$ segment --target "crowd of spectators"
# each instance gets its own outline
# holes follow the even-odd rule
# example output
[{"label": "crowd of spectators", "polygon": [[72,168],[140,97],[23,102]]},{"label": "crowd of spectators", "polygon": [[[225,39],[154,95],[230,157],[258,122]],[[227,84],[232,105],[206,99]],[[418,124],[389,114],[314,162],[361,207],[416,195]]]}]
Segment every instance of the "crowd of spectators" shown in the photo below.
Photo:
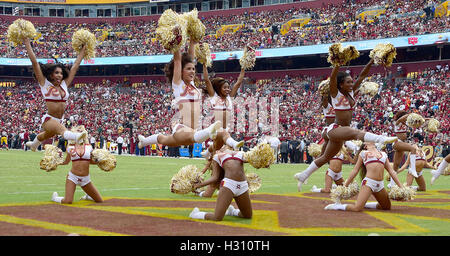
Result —
[{"label": "crowd of spectators", "polygon": [[[240,15],[215,15],[200,17],[207,30],[207,35],[202,41],[209,43],[212,52],[239,50],[249,43],[254,47],[259,49],[331,43],[338,41],[352,41],[447,32],[450,26],[450,16],[436,17],[432,14],[435,6],[441,2],[437,0],[416,0],[406,1],[384,0],[372,0],[363,2],[355,1],[347,1],[343,3],[326,5],[320,8],[293,8],[286,10],[275,9],[268,11],[260,11],[250,10]],[[157,17],[148,21],[112,22],[77,23],[75,19],[73,23],[48,22],[34,25],[42,36],[34,44],[36,56],[43,58],[50,58],[54,56],[61,58],[72,58],[76,56],[71,44],[72,35],[78,28],[85,28],[95,33],[99,43],[96,50],[96,57],[127,56],[142,56],[168,54],[156,39]],[[0,17],[0,57],[27,58],[24,46],[13,47],[6,40],[7,27],[11,24]],[[294,18],[307,16],[312,19],[303,27],[293,27],[284,35],[280,34],[281,25]],[[225,24],[244,24],[243,28],[233,33],[228,32],[216,37],[217,31]],[[380,16],[362,19],[359,14],[368,8],[376,8],[386,10]],[[432,12],[424,12],[429,8]]]},{"label": "crowd of spectators", "polygon": [[[123,138],[129,154],[136,153],[137,134],[171,133],[172,124],[171,117],[175,116],[176,110],[172,108],[172,93],[167,83],[163,80],[142,81],[137,87],[122,80],[112,81],[104,79],[104,81],[70,88],[70,96],[64,116],[67,128],[79,124],[84,125],[98,147],[115,144],[119,135]],[[380,84],[379,93],[372,98],[365,96],[358,96],[352,126],[380,134],[393,134],[393,115],[400,110],[418,113],[426,118],[431,117],[440,121],[441,128],[439,133],[429,133],[421,128],[410,131],[410,136],[414,142],[435,147],[442,150],[443,146],[449,145],[450,118],[448,114],[450,101],[448,86],[450,79],[449,65],[445,65],[411,74],[407,77],[400,70],[396,73],[391,72],[374,74],[367,78]],[[279,132],[278,136],[281,141],[291,141],[291,145],[302,145],[303,151],[310,143],[320,141],[322,128],[324,124],[317,86],[324,77],[299,76],[293,77],[282,77],[255,81],[246,80],[237,96],[245,100],[251,98],[267,100],[266,109],[246,107],[246,120],[259,116],[255,111],[267,111],[267,123],[271,124],[270,115],[275,113],[270,102],[274,99],[278,99]],[[0,125],[2,132],[7,134],[10,148],[23,148],[24,142],[33,139],[40,130],[41,117],[45,114],[46,108],[38,87],[34,81],[17,81],[15,87],[0,87],[0,101],[2,105],[0,116]],[[238,123],[231,134],[238,139],[246,139],[246,148],[251,148],[265,133],[262,120],[255,120],[258,128],[255,132],[249,132],[249,122],[245,122],[244,133]],[[205,93],[204,116],[209,114]],[[237,106],[235,101],[235,117],[244,106]],[[147,153],[156,153],[156,149],[147,148]],[[169,148],[163,147],[164,154],[169,154]],[[302,157],[290,157],[294,161]]]}]

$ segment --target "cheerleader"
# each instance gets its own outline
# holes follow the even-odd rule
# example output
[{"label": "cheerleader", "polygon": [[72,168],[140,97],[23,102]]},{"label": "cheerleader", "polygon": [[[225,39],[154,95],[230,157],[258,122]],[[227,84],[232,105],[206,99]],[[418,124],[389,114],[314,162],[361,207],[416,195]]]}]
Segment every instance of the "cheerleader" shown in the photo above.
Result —
[{"label": "cheerleader", "polygon": [[[397,174],[393,169],[386,153],[378,150],[373,142],[365,142],[361,148],[361,152],[357,154],[357,161],[353,169],[345,183],[344,186],[348,187],[352,182],[358,173],[359,171],[362,178],[363,178],[358,196],[355,204],[340,204],[336,203],[327,205],[324,209],[329,210],[362,211],[362,208],[390,210],[391,204],[388,194],[384,187],[383,177],[384,169],[386,169],[391,177],[400,188],[404,188],[398,179]],[[373,195],[378,202],[367,202],[368,198]]]},{"label": "cheerleader", "polygon": [[347,150],[343,148],[340,152],[329,161],[329,166],[327,171],[325,175],[325,187],[323,188],[318,188],[314,185],[311,190],[311,192],[324,193],[330,193],[331,191],[332,186],[334,185],[333,182],[337,185],[341,185],[345,182],[342,176],[342,171],[343,161],[348,160],[353,164],[355,164],[355,160],[350,155]]},{"label": "cheerleader", "polygon": [[236,97],[238,91],[244,79],[245,73],[245,69],[242,68],[239,76],[235,84],[231,88],[229,83],[225,79],[220,77],[210,80],[208,74],[207,66],[203,64],[203,74],[206,85],[207,92],[210,98],[211,108],[213,112],[216,121],[222,121],[222,128],[228,131],[232,110],[233,112],[233,104],[232,100]]},{"label": "cheerleader", "polygon": [[[424,152],[415,145],[414,145],[416,152],[415,165],[418,177],[415,177],[410,173],[407,174],[406,183],[406,185],[413,188],[414,190],[419,191],[426,191],[426,183],[423,176],[423,168],[426,168],[437,169],[427,163]],[[410,160],[412,153],[409,153],[405,164],[396,172],[399,173],[406,169],[410,163]],[[419,186],[411,186],[412,184],[414,178],[415,180],[418,185]]]},{"label": "cheerleader", "polygon": [[191,145],[195,143],[201,143],[209,139],[215,139],[217,135],[217,131],[222,125],[221,121],[217,121],[205,129],[200,130],[199,123],[201,112],[201,102],[202,96],[201,91],[194,85],[194,79],[196,75],[195,62],[195,50],[196,41],[191,40],[188,52],[182,53],[178,50],[174,52],[172,60],[166,65],[165,70],[166,76],[171,84],[174,97],[174,102],[179,111],[180,117],[178,121],[172,128],[172,135],[154,134],[148,137],[141,135],[138,136],[139,141],[138,146],[140,148],[153,144],[162,144],[171,147]]},{"label": "cheerleader", "polygon": [[331,102],[336,114],[335,122],[328,126],[325,134],[328,139],[328,142],[323,154],[312,162],[307,169],[294,175],[298,182],[298,191],[301,191],[301,186],[310,175],[335,156],[340,150],[345,141],[350,140],[359,140],[367,142],[372,142],[386,144],[392,143],[396,141],[397,137],[388,137],[358,130],[350,127],[351,120],[353,115],[353,108],[356,103],[354,95],[358,93],[358,88],[368,73],[373,63],[373,59],[371,59],[361,72],[355,83],[349,73],[339,72],[339,65],[333,68],[330,78],[330,92]]},{"label": "cheerleader", "polygon": [[[92,183],[90,178],[89,171],[90,164],[98,164],[92,159],[92,154],[93,149],[86,138],[81,144],[73,141],[69,141],[69,145],[67,148],[66,160],[61,165],[66,165],[70,162],[72,162],[72,167],[67,176],[66,180],[65,193],[65,197],[60,197],[57,192],[54,192],[51,200],[58,203],[65,204],[71,204],[73,201],[75,191],[77,186],[80,186],[86,194],[81,199],[91,200],[99,203],[104,202],[99,192]],[[86,131],[83,125],[72,128],[73,131],[80,132]]]},{"label": "cheerleader", "polygon": [[207,186],[206,190],[199,192],[195,192],[198,196],[203,197],[210,197],[214,194],[215,190],[219,188],[220,182],[223,178],[223,174],[219,169],[215,168],[211,168],[212,163],[212,159],[209,159],[201,173],[203,174],[209,169],[211,169],[212,173],[210,178],[200,183],[194,185],[194,191],[202,187]]},{"label": "cheerleader", "polygon": [[409,160],[410,160],[409,164],[410,168],[409,169],[409,173],[418,179],[418,175],[416,169],[416,147],[408,143],[406,143],[407,139],[407,133],[408,129],[406,125],[406,121],[408,117],[408,113],[405,111],[398,111],[394,117],[394,130],[395,134],[398,139],[393,145],[394,152],[393,165],[393,169],[397,171],[399,168],[404,156],[405,152],[409,152]]},{"label": "cheerleader", "polygon": [[[249,193],[249,187],[244,170],[243,165],[246,161],[244,159],[244,152],[240,151],[234,151],[227,149],[224,147],[214,155],[212,163],[213,172],[219,173],[223,171],[224,178],[222,179],[214,213],[201,212],[196,206],[188,217],[195,219],[203,219],[217,221],[221,221],[225,215],[230,216],[235,216],[243,218],[252,218],[252,208]],[[235,209],[231,204],[233,199],[234,199],[239,209]]]},{"label": "cheerleader", "polygon": [[61,135],[64,139],[82,142],[86,137],[87,133],[85,132],[80,133],[67,130],[62,123],[64,113],[69,95],[68,87],[70,86],[73,80],[82,60],[85,56],[86,50],[86,46],[83,47],[69,71],[62,63],[43,64],[38,62],[31,46],[31,41],[27,38],[23,40],[25,47],[32,64],[34,78],[37,80],[40,86],[41,92],[44,98],[48,112],[41,119],[41,128],[43,131],[36,136],[34,140],[26,143],[26,146],[35,151],[43,141],[57,135]]}]

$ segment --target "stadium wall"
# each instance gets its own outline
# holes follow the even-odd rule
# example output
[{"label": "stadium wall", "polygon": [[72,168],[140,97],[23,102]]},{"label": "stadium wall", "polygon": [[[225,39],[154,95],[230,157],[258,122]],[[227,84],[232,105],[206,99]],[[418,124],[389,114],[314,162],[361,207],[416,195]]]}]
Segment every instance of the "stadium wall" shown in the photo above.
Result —
[{"label": "stadium wall", "polygon": [[[312,68],[310,69],[278,70],[274,71],[267,70],[263,71],[247,71],[245,76],[255,80],[263,79],[281,78],[287,75],[292,77],[304,75],[319,77],[325,77],[330,75],[332,68]],[[400,66],[403,74],[420,71],[430,68],[434,68],[438,65],[444,66],[446,65],[450,65],[450,60],[442,60],[440,61],[429,61],[409,63],[395,63],[390,68],[386,68],[379,66],[372,67],[369,74],[389,72],[395,73]],[[140,75],[136,76],[76,76],[73,83],[79,83],[100,82],[106,79],[113,81],[123,81],[125,78],[132,83],[137,82],[141,82],[145,80],[161,80],[165,81],[166,77],[163,75],[155,75],[143,76]],[[359,74],[364,67],[363,64],[359,66],[343,67],[342,70],[350,70],[351,74]],[[240,74],[236,72],[221,73],[215,72],[216,76],[227,78],[232,78],[236,79]],[[34,80],[30,77],[6,76],[2,76],[2,80]]]}]

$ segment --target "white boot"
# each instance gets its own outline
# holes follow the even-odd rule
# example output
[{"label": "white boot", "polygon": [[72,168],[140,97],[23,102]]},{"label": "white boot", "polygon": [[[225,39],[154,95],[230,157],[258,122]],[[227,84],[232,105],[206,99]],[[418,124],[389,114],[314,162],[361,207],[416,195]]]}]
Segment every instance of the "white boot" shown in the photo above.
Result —
[{"label": "white boot", "polygon": [[345,210],[347,205],[348,204],[341,204],[333,203],[335,204],[330,204],[325,207],[324,209],[327,210]]},{"label": "white boot", "polygon": [[64,197],[59,197],[57,192],[55,192],[52,194],[52,198],[51,200],[58,203],[62,203],[61,202]]},{"label": "white boot", "polygon": [[190,214],[189,217],[193,219],[204,219],[204,218],[206,214],[206,212],[200,212],[199,208],[197,207],[196,206]]},{"label": "white boot", "polygon": [[88,195],[86,194],[84,195],[79,199],[82,200],[88,200],[93,201],[95,200]]}]

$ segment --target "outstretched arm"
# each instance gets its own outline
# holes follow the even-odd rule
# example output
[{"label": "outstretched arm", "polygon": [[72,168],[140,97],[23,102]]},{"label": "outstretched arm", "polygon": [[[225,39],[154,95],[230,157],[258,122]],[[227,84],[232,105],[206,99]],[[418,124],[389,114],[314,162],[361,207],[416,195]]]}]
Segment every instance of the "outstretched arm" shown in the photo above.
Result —
[{"label": "outstretched arm", "polygon": [[330,76],[330,85],[329,83],[330,93],[331,97],[335,98],[338,92],[337,81],[337,75],[339,71],[339,66],[334,66],[332,72]]},{"label": "outstretched arm", "polygon": [[25,38],[24,41],[25,46],[30,60],[31,60],[34,73],[37,80],[40,85],[44,85],[45,83],[45,79],[46,79],[43,74],[39,64],[37,61],[37,59],[31,46],[31,43],[29,38]]},{"label": "outstretched arm", "polygon": [[371,67],[374,62],[374,61],[372,58],[366,65],[358,77],[358,78],[354,84],[353,89],[353,91],[356,91],[360,86],[362,82],[367,76]]},{"label": "outstretched arm", "polygon": [[239,89],[242,84],[242,83],[244,79],[245,74],[245,70],[243,69],[241,69],[241,71],[236,83],[234,85],[231,91],[230,95],[231,97],[235,97],[236,96]]},{"label": "outstretched arm", "polygon": [[363,163],[361,156],[359,156],[357,161],[352,171],[349,175],[349,176],[345,182],[344,186],[348,187],[349,184],[352,183],[352,182],[358,173],[362,165],[362,161]]},{"label": "outstretched arm", "polygon": [[82,60],[85,56],[86,50],[86,45],[84,45],[77,57],[72,67],[71,68],[68,76],[65,80],[67,86],[70,86],[78,70]]},{"label": "outstretched arm", "polygon": [[182,76],[182,68],[181,57],[181,53],[179,49],[178,51],[174,52],[173,57],[174,65],[172,82],[177,85],[181,84]]},{"label": "outstretched arm", "polygon": [[203,75],[206,86],[208,93],[209,96],[212,97],[214,96],[215,92],[211,83],[208,72],[207,67],[206,65],[203,65]]},{"label": "outstretched arm", "polygon": [[195,47],[197,43],[198,45],[198,42],[193,40],[194,39],[190,39],[189,42],[188,54],[193,58],[191,59],[195,59],[196,58],[195,51]]}]

